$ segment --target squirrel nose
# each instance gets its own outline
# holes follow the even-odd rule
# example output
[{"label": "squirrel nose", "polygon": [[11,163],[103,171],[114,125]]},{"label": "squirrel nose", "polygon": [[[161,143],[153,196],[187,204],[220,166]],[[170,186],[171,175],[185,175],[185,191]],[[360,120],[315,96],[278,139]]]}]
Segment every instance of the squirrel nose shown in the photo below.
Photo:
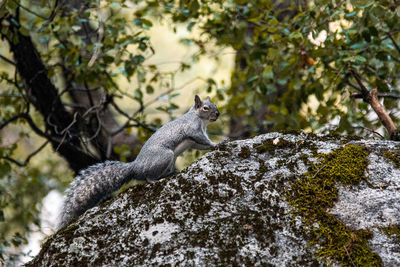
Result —
[{"label": "squirrel nose", "polygon": [[216,116],[218,117],[220,115],[219,111],[216,111]]}]

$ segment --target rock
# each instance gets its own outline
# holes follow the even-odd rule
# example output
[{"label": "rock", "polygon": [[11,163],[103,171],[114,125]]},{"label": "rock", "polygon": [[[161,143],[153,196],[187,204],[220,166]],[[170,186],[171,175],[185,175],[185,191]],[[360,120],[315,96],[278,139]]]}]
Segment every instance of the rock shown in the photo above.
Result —
[{"label": "rock", "polygon": [[368,265],[400,266],[400,170],[396,162],[400,155],[400,146],[398,142],[368,140],[353,140],[346,138],[296,134],[271,133],[246,140],[230,142],[205,155],[192,165],[173,177],[155,183],[130,188],[112,199],[88,211],[67,227],[49,238],[44,244],[40,254],[26,266],[74,266],[78,265],[101,266],[137,266],[162,265],[195,266],[283,266]]}]

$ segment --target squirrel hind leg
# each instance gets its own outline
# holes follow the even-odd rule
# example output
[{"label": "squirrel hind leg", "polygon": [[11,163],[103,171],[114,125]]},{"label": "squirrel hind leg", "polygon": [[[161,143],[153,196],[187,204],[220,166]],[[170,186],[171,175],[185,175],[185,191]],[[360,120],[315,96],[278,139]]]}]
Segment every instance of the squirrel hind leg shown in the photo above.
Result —
[{"label": "squirrel hind leg", "polygon": [[161,179],[165,177],[171,176],[175,171],[175,159],[176,159],[172,150],[165,150],[160,153],[156,154],[157,155],[152,158],[153,165],[152,163],[149,169],[149,172],[145,174],[146,180],[147,182],[151,183]]}]

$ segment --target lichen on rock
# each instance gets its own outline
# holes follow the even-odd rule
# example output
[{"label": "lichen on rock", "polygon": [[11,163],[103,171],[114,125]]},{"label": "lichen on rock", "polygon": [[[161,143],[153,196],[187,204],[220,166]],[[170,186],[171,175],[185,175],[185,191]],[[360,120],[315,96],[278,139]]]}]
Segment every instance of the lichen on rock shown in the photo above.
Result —
[{"label": "lichen on rock", "polygon": [[[39,255],[27,266],[73,266],[77,265],[104,266],[160,265],[195,266],[291,266],[359,265],[372,264],[391,266],[400,265],[398,234],[395,227],[400,224],[400,171],[393,162],[383,155],[384,151],[395,151],[399,148],[395,142],[381,141],[350,140],[346,138],[296,134],[271,133],[246,140],[230,142],[208,153],[177,175],[155,183],[129,188],[110,200],[90,210],[46,241]],[[372,201],[365,201],[364,195],[377,202],[381,209]]]}]

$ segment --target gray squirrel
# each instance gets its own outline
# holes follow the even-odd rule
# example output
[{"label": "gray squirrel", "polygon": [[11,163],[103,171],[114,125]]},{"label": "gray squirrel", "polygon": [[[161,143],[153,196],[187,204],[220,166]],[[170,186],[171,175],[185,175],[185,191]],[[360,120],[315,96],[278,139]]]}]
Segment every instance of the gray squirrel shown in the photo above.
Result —
[{"label": "gray squirrel", "polygon": [[175,164],[176,158],[186,150],[192,148],[202,150],[210,149],[218,145],[210,140],[206,132],[206,128],[209,123],[217,120],[220,114],[216,106],[208,97],[203,101],[196,95],[194,100],[194,104],[189,111],[180,117],[164,125],[153,134],[145,143],[137,157],[133,162],[127,163],[116,161],[108,161],[91,166],[79,173],[69,186],[61,211],[58,229],[62,228],[69,224],[71,220],[108,198],[124,184],[134,179],[139,180],[145,180],[150,183],[165,177],[171,176],[175,171]]}]

